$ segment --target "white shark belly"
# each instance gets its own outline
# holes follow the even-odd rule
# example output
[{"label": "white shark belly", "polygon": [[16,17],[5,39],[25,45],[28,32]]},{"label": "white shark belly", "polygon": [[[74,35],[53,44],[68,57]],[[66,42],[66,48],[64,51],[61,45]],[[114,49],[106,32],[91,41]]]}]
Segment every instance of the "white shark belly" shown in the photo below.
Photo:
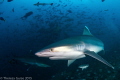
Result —
[{"label": "white shark belly", "polygon": [[37,52],[36,55],[38,54],[39,56],[44,57],[49,57],[49,59],[54,60],[60,60],[58,59],[65,60],[71,60],[75,59],[84,58],[85,56],[85,54],[81,51],[73,51],[75,50],[63,51],[65,50],[59,51],[56,50],[53,52],[54,51],[50,52],[42,52],[42,55],[41,52]]}]

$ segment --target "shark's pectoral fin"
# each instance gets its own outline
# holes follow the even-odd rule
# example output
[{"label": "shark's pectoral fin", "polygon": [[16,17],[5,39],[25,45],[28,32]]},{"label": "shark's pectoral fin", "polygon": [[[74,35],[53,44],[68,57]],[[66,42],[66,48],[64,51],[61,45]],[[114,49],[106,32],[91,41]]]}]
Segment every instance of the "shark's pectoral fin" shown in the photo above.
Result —
[{"label": "shark's pectoral fin", "polygon": [[68,60],[68,62],[67,66],[68,66],[73,63],[76,59],[74,60]]},{"label": "shark's pectoral fin", "polygon": [[105,64],[114,69],[114,67],[104,59],[93,51],[86,51],[84,52],[87,56],[88,55],[100,61]]}]

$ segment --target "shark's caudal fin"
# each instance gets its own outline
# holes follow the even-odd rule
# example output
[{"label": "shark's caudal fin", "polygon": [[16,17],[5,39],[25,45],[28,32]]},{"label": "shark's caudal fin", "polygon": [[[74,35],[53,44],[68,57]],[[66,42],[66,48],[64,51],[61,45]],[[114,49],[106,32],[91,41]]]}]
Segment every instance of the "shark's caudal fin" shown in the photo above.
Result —
[{"label": "shark's caudal fin", "polygon": [[87,56],[88,55],[100,61],[110,67],[114,69],[114,67],[104,59],[100,56],[94,52],[92,51],[86,51],[84,52]]},{"label": "shark's caudal fin", "polygon": [[86,35],[93,36],[89,30],[87,26],[85,26],[84,29],[83,35]]}]

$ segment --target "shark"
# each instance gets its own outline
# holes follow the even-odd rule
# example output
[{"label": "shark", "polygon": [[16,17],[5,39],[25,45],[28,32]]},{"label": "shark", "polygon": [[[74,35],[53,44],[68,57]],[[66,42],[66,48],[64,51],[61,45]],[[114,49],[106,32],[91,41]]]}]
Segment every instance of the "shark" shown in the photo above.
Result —
[{"label": "shark", "polygon": [[52,7],[53,3],[42,3],[38,2],[34,4],[32,4],[36,6],[43,5],[43,6],[46,5],[51,5]]},{"label": "shark", "polygon": [[71,37],[66,39],[64,39],[54,43],[47,46],[35,53],[36,56],[41,57],[46,57],[50,59],[51,60],[68,60],[68,61],[67,65],[70,66],[76,59],[85,58],[86,56],[87,55],[92,57],[105,64],[113,69],[114,69],[114,67],[99,55],[98,56],[98,52],[103,51],[104,51],[104,45],[102,41],[92,35],[90,31],[86,25],[84,28],[83,34],[80,36]]},{"label": "shark", "polygon": [[40,67],[50,67],[50,66],[41,62],[39,58],[34,55],[26,55],[22,57],[16,57],[15,59],[20,61],[26,64],[33,65]]}]

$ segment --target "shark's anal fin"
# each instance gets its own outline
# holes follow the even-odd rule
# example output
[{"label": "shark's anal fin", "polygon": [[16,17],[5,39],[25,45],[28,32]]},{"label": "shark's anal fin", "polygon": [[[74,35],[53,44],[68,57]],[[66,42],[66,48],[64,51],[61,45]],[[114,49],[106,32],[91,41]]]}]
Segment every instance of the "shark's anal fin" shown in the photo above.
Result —
[{"label": "shark's anal fin", "polygon": [[100,61],[105,64],[114,69],[114,67],[104,59],[93,51],[86,51],[84,52],[87,56],[88,55]]},{"label": "shark's anal fin", "polygon": [[67,66],[71,66],[69,65],[71,64],[77,59],[73,60],[68,60],[68,62]]}]

